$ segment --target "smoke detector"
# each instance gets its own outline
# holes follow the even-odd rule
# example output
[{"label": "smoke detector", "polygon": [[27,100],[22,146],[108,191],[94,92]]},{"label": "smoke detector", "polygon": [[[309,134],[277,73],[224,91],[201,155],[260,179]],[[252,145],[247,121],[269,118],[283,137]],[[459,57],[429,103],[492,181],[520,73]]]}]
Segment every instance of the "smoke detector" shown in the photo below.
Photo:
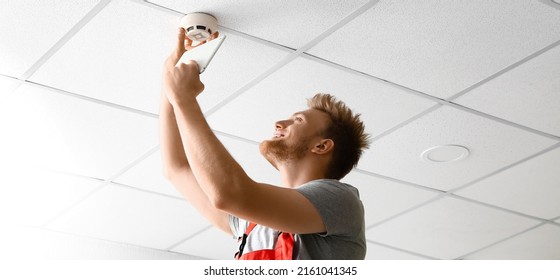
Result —
[{"label": "smoke detector", "polygon": [[186,36],[190,39],[194,41],[203,41],[208,40],[212,33],[216,32],[218,27],[217,20],[214,16],[206,13],[196,12],[198,13],[191,13],[186,15],[181,19],[180,26],[186,30]]}]

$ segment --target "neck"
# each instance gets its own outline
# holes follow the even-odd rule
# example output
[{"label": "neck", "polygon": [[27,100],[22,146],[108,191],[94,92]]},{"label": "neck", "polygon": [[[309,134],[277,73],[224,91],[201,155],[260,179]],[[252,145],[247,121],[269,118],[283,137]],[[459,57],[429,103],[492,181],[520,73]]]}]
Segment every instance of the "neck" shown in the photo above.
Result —
[{"label": "neck", "polygon": [[321,179],[325,178],[324,172],[321,165],[316,162],[312,162],[303,160],[299,160],[296,162],[286,162],[280,163],[276,166],[280,172],[282,180],[282,186],[290,188],[294,188],[313,180]]}]

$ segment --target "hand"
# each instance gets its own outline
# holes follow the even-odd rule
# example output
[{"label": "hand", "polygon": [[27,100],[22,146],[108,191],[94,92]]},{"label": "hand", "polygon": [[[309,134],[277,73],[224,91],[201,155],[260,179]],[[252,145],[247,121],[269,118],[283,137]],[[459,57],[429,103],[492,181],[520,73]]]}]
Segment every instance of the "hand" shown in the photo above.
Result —
[{"label": "hand", "polygon": [[[179,27],[178,31],[176,48],[167,59],[164,65],[163,84],[164,82],[164,91],[170,103],[175,104],[192,101],[204,90],[204,85],[200,80],[198,70],[198,66],[195,61],[188,61],[186,64],[182,63],[178,66],[175,66],[185,51],[189,50],[205,43],[205,41],[193,46],[193,42],[189,39],[185,37],[185,30]],[[210,40],[217,38],[219,34],[217,32],[211,35]]]}]

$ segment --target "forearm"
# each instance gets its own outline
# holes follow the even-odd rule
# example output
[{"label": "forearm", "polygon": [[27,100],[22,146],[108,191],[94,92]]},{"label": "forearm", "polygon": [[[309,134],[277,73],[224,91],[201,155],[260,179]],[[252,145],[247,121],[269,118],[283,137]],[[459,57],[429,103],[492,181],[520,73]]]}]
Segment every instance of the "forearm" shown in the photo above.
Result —
[{"label": "forearm", "polygon": [[238,194],[243,185],[247,184],[250,180],[243,170],[216,137],[210,128],[196,100],[191,100],[180,104],[173,104],[173,106],[186,155],[190,163],[191,169],[198,182],[213,204],[219,204],[224,202],[224,198],[232,199],[235,194]]},{"label": "forearm", "polygon": [[167,178],[174,173],[189,167],[189,165],[184,151],[184,147],[180,136],[173,108],[169,102],[164,92],[161,95],[159,120],[160,134],[160,145],[163,167]]}]

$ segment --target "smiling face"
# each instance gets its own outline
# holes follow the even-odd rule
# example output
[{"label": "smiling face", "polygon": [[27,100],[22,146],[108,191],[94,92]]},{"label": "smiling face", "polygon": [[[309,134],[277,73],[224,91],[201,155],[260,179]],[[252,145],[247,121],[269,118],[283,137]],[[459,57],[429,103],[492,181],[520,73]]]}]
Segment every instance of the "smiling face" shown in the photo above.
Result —
[{"label": "smiling face", "polygon": [[261,153],[276,169],[279,162],[288,162],[298,160],[306,156],[315,143],[322,139],[321,133],[325,130],[330,120],[327,114],[318,110],[312,109],[293,114],[289,119],[278,121],[275,124],[275,130],[272,138],[264,141],[260,144],[260,149]]}]

